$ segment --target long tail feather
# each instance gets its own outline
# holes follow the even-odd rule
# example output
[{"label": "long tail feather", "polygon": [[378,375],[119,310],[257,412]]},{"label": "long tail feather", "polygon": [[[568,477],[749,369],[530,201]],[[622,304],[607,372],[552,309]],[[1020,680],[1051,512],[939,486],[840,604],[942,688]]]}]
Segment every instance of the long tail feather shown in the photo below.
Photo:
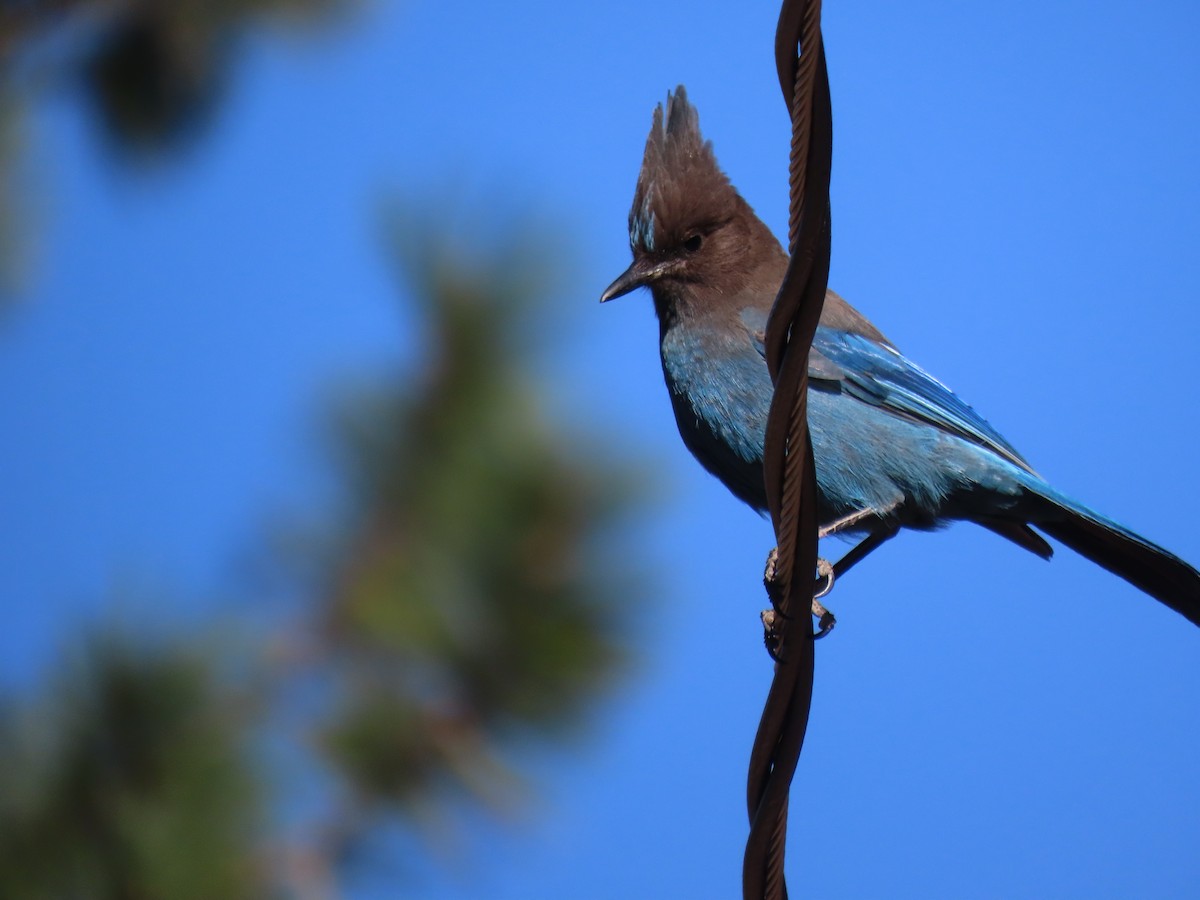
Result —
[{"label": "long tail feather", "polygon": [[1043,486],[1037,492],[1048,504],[1047,515],[1030,521],[1037,528],[1094,562],[1126,580],[1200,626],[1200,572],[1173,554],[1140,536]]}]

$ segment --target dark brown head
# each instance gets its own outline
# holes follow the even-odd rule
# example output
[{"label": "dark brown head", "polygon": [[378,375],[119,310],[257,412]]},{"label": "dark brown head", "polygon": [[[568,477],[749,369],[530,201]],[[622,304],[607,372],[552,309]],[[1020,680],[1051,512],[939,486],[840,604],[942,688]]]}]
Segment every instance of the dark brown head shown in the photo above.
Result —
[{"label": "dark brown head", "polygon": [[661,304],[683,302],[710,287],[714,296],[731,296],[743,292],[753,279],[765,280],[764,289],[773,297],[787,260],[774,237],[732,185],[718,165],[711,144],[701,137],[696,109],[688,101],[682,85],[655,112],[628,222],[633,263],[602,295],[601,303],[645,285],[651,288],[661,312]]}]

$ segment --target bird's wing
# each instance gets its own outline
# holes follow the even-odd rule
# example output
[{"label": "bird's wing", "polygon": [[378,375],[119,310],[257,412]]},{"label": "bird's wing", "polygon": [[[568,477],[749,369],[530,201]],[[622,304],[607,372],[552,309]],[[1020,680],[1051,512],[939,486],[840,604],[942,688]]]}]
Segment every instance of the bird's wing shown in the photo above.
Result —
[{"label": "bird's wing", "polygon": [[[749,335],[751,341],[760,356],[765,360],[766,356],[765,335],[768,312],[755,307],[748,307],[741,311],[740,318]],[[837,382],[844,379],[845,374],[841,367],[822,354],[815,342],[809,353],[809,368],[808,372],[810,381],[820,381]]]},{"label": "bird's wing", "polygon": [[[988,449],[1026,470],[1033,472],[1026,460],[985,420],[944,385],[894,349],[864,336],[822,326],[817,329],[809,359],[809,378],[814,387],[846,392],[859,400],[911,420],[928,424]],[[765,312],[748,308],[741,316],[756,350],[765,358]]]}]

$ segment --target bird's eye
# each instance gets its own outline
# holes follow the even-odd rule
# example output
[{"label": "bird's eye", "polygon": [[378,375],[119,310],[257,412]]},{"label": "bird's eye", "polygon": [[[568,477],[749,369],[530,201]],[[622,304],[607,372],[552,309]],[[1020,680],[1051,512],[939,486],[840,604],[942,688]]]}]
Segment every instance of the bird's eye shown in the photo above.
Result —
[{"label": "bird's eye", "polygon": [[686,239],[683,245],[685,250],[691,253],[693,253],[699,250],[703,242],[703,237],[699,234],[694,234]]}]

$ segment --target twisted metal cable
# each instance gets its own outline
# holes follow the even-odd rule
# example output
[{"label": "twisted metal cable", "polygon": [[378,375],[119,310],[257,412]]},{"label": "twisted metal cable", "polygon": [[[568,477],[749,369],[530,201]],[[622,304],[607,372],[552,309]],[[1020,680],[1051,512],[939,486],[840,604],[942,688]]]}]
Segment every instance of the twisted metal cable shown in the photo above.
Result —
[{"label": "twisted metal cable", "polygon": [[[793,131],[789,161],[790,206],[789,211],[789,253],[794,254],[798,249],[801,218],[806,192],[808,156],[811,139],[811,103],[817,58],[817,43],[821,41],[820,24],[821,0],[813,0],[803,5],[803,14],[798,44],[791,45],[787,64],[794,68],[794,79],[789,97],[783,66],[780,67],[781,87],[789,104]],[[784,49],[776,44],[777,64],[780,51]]]},{"label": "twisted metal cable", "polygon": [[751,756],[747,786],[747,802],[751,825],[743,866],[743,895],[746,900],[786,900],[784,862],[789,791],[807,728],[813,683],[814,647],[809,615],[817,550],[816,482],[806,416],[808,352],[816,329],[828,279],[830,243],[829,190],[832,132],[828,78],[820,29],[820,0],[784,0],[776,33],[776,64],[793,125],[789,164],[790,206],[789,229],[790,264],[769,318],[766,338],[768,363],[775,386],[764,450],[764,478],[778,548],[774,580],[768,588],[778,625],[778,661]]}]

